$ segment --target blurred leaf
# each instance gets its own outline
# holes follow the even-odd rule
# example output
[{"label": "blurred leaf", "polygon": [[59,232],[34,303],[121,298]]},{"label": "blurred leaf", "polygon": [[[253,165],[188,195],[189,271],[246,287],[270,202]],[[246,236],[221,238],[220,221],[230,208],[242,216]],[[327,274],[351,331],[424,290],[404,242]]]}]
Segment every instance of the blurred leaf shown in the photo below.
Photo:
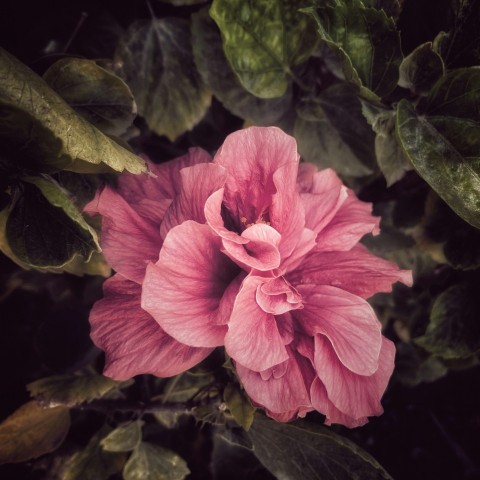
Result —
[{"label": "blurred leaf", "polygon": [[13,254],[26,264],[36,267],[62,267],[72,260],[75,256],[79,256],[88,261],[93,251],[100,250],[96,232],[90,227],[81,214],[68,197],[57,184],[39,177],[24,177],[24,181],[19,188],[19,193],[12,206],[6,222],[6,238]]},{"label": "blurred leaf", "polygon": [[450,287],[437,297],[433,306],[430,316],[430,322],[424,335],[415,339],[416,343],[431,353],[445,359],[462,359],[467,358],[480,351],[480,324],[478,320],[480,316],[480,303],[477,285],[459,284]]},{"label": "blurred leaf", "polygon": [[362,0],[362,3],[367,7],[371,7],[378,10],[384,10],[387,15],[397,19],[401,11],[401,3],[397,0]]},{"label": "blurred leaf", "polygon": [[301,421],[286,424],[267,419],[264,415],[257,414],[249,433],[254,445],[254,453],[267,469],[280,479],[325,480],[352,480],[391,479],[391,477],[375,459],[351,441],[335,433],[329,428]]},{"label": "blurred leaf", "polygon": [[99,66],[92,60],[73,58],[64,58],[53,64],[42,77],[52,89],[56,92],[78,113],[103,132],[112,135],[122,135],[132,123],[136,115],[136,105],[132,93],[128,87],[119,77]]},{"label": "blurred leaf", "polygon": [[280,97],[269,99],[258,98],[244,89],[233,72],[225,56],[221,36],[217,26],[208,14],[208,10],[204,9],[192,16],[193,51],[197,67],[206,85],[224,106],[234,114],[244,119],[251,119],[255,124],[265,126],[276,124],[278,120],[290,110],[292,101],[292,89],[288,88],[285,94]]},{"label": "blurred leaf", "polygon": [[[316,20],[320,37],[339,58],[344,77],[346,81],[360,87],[360,92],[367,98],[374,100],[375,96],[384,97],[391,93],[398,83],[398,68],[402,60],[402,56],[399,33],[392,18],[388,17],[385,12],[369,8],[365,8],[360,4],[345,5],[337,1],[335,7],[327,5],[316,8],[312,7],[304,10]],[[371,95],[366,89],[375,94]]]},{"label": "blurred leaf", "polygon": [[62,443],[70,428],[70,416],[69,409],[64,407],[44,408],[34,401],[30,401],[22,406],[0,424],[0,464],[23,462],[56,450]]},{"label": "blurred leaf", "polygon": [[234,383],[231,382],[227,384],[223,394],[224,400],[234,419],[245,431],[249,430],[253,422],[256,409],[252,405],[249,399],[243,390]]},{"label": "blurred leaf", "polygon": [[[475,227],[480,228],[480,122],[451,117],[428,117],[418,116],[410,103],[404,99],[399,102],[397,109],[397,134],[403,149],[419,174],[447,203],[459,216]],[[453,109],[455,109],[455,100],[452,100]]]},{"label": "blurred leaf", "polygon": [[395,127],[396,115],[395,111],[387,111],[378,115],[372,127],[376,134],[375,143],[375,153],[378,165],[387,182],[387,187],[389,187],[398,181],[404,176],[406,172],[412,169],[412,165],[406,157],[401,148],[395,134]]},{"label": "blurred leaf", "polygon": [[94,373],[86,373],[82,374],[71,374],[57,375],[40,379],[28,384],[27,388],[31,395],[39,402],[44,405],[51,406],[62,405],[71,407],[85,403],[103,397],[113,391],[128,386],[128,382],[118,382],[102,375]]},{"label": "blurred leaf", "polygon": [[191,42],[190,26],[188,21],[180,18],[161,18],[147,21],[143,20],[134,22],[120,41],[116,53],[116,60],[121,62],[123,77],[132,90],[138,107],[138,113],[144,117],[150,128],[160,135],[166,135],[172,142],[181,134],[190,129],[203,117],[211,101],[211,96],[204,86],[197,71],[193,58]]},{"label": "blurred leaf", "polygon": [[127,452],[133,450],[140,444],[142,437],[142,425],[145,423],[141,420],[137,420],[118,427],[101,440],[100,444],[104,450],[112,452]]},{"label": "blurred leaf", "polygon": [[428,93],[433,86],[444,73],[445,68],[442,59],[432,48],[432,42],[428,42],[419,46],[402,61],[399,71],[400,76],[398,84],[403,87],[409,89],[413,92],[420,95]]},{"label": "blurred leaf", "polygon": [[178,455],[174,452],[153,444],[145,442],[141,442],[135,449],[128,460],[123,471],[123,476],[124,480],[183,480],[190,472],[185,461]]},{"label": "blurred leaf", "polygon": [[317,44],[313,21],[297,10],[310,4],[307,0],[275,0],[251,2],[245,2],[241,0],[214,0],[210,10],[210,14],[221,30],[225,54],[231,66],[244,88],[254,95],[263,98],[281,97],[287,90],[293,74],[291,68],[307,60]]},{"label": "blurred leaf", "polygon": [[159,396],[158,399],[160,399],[164,402],[187,402],[201,390],[210,384],[214,381],[214,377],[208,374],[204,375],[195,375],[190,372],[186,372],[178,376],[173,377],[167,381],[164,391],[165,393]]},{"label": "blurred leaf", "polygon": [[300,153],[306,161],[314,163],[322,168],[330,167],[336,170],[341,175],[357,177],[365,176],[373,173],[375,168],[374,145],[374,135],[361,111],[361,105],[354,91],[347,85],[342,83],[332,85],[315,97],[306,97],[297,105],[298,116],[295,126],[295,135]]},{"label": "blurred leaf", "polygon": [[62,480],[108,480],[112,475],[120,472],[125,464],[126,454],[122,452],[108,452],[102,449],[100,443],[101,439],[105,437],[110,429],[104,426],[100,431],[95,434],[84,449],[74,454],[70,459],[63,473]]},{"label": "blurred leaf", "polygon": [[[36,169],[42,172],[43,166],[82,172],[95,171],[100,167],[107,171],[115,170],[120,171],[127,170],[133,173],[140,173],[146,170],[143,160],[120,146],[80,116],[38,76],[31,70],[5,51],[0,48],[0,105],[6,106],[10,113],[7,117],[7,124],[12,121],[11,114],[20,119],[23,126],[18,139],[24,140],[28,125],[34,128],[28,140],[35,144],[46,155]],[[51,155],[47,155],[51,148]]]}]

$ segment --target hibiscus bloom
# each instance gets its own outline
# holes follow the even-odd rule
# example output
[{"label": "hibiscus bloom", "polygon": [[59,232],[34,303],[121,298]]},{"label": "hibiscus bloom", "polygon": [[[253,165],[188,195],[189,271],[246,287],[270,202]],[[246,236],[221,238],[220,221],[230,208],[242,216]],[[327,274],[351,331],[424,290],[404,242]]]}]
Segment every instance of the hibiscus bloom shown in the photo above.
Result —
[{"label": "hibiscus bloom", "polygon": [[106,258],[118,274],[106,282],[104,298],[93,307],[91,318],[93,341],[106,352],[106,375],[121,380],[142,372],[166,377],[187,369],[208,355],[214,347],[223,346],[234,362],[239,378],[251,400],[276,420],[287,421],[315,409],[326,415],[326,423],[338,423],[353,427],[367,423],[367,417],[382,414],[381,400],[394,366],[394,345],[381,335],[381,326],[366,299],[377,292],[389,292],[394,281],[411,284],[411,273],[369,253],[359,242],[365,233],[378,233],[379,219],[371,215],[371,206],[357,199],[330,169],[320,171],[312,164],[300,164],[295,140],[276,128],[253,127],[230,135],[212,160],[202,149],[192,149],[185,157],[160,165],[150,165],[152,176],[121,175],[118,190],[106,186],[87,207],[87,212],[103,214],[102,247]]}]

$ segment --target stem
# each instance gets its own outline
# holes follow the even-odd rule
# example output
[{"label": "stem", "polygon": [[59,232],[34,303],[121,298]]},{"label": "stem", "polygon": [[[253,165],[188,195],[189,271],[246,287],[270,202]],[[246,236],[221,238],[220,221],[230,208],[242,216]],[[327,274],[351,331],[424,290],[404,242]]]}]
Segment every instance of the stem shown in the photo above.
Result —
[{"label": "stem", "polygon": [[122,412],[133,412],[138,414],[168,412],[174,412],[192,415],[192,407],[184,403],[165,403],[161,401],[144,402],[119,399],[100,399],[74,407],[83,410],[91,410],[99,412],[108,413],[113,411]]}]

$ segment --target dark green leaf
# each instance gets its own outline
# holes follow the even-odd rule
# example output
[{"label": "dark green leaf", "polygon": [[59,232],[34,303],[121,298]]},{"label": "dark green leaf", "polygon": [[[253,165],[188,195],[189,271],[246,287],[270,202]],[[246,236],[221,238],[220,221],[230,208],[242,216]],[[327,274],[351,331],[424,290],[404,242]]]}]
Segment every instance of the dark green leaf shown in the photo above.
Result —
[{"label": "dark green leaf", "polygon": [[110,452],[103,450],[100,444],[101,439],[107,435],[110,429],[106,427],[104,427],[93,436],[86,447],[72,456],[69,461],[63,473],[62,480],[108,480],[112,475],[120,472],[125,464],[126,454],[122,452]]},{"label": "dark green leaf", "polygon": [[401,146],[419,174],[447,203],[459,216],[475,227],[480,228],[480,135],[480,123],[459,118],[425,117],[417,115],[412,105],[407,100],[403,100],[398,104],[397,115],[397,133]]},{"label": "dark green leaf", "polygon": [[61,445],[70,428],[70,414],[67,407],[43,408],[34,400],[23,405],[0,424],[0,464],[24,462],[55,450]]},{"label": "dark green leaf", "polygon": [[[100,166],[106,171],[116,170],[120,171],[127,170],[133,173],[140,173],[146,170],[143,160],[130,152],[102,133],[77,113],[40,78],[31,70],[5,51],[0,48],[0,105],[7,106],[7,131],[9,121],[11,124],[12,106],[24,114],[14,113],[22,121],[22,139],[25,135],[25,125],[32,125],[34,129],[32,135],[27,141],[32,141],[45,156],[42,163],[37,166],[37,170],[42,170],[43,163],[49,168],[55,167],[73,171],[87,172],[92,170],[97,171]],[[39,129],[38,122],[44,127]],[[45,130],[51,133],[45,135]]]},{"label": "dark green leaf", "polygon": [[40,379],[28,384],[27,388],[31,395],[41,404],[49,406],[62,405],[71,407],[103,397],[108,394],[117,389],[125,387],[126,385],[99,374],[93,373],[87,373],[83,374],[69,374],[57,375]]},{"label": "dark green leaf", "polygon": [[397,19],[401,11],[401,3],[397,0],[363,0],[362,2],[366,7],[370,7],[374,8],[378,10],[384,10],[387,15]]},{"label": "dark green leaf", "polygon": [[298,142],[299,150],[303,158],[322,167],[332,167],[339,173],[346,176],[360,177],[372,174],[375,167],[374,144],[374,134],[362,114],[360,103],[355,93],[348,85],[342,83],[331,86],[315,97],[307,97],[297,106],[298,116],[295,126],[295,136]]},{"label": "dark green leaf", "polygon": [[262,98],[281,97],[287,91],[292,74],[291,68],[307,60],[316,45],[315,29],[310,19],[298,10],[311,4],[306,0],[287,1],[283,0],[272,0],[264,2],[245,2],[241,0],[214,0],[210,10],[210,14],[221,30],[225,54],[242,85],[251,93]]},{"label": "dark green leaf", "polygon": [[140,444],[142,437],[142,426],[144,422],[140,420],[137,420],[118,427],[101,440],[100,444],[104,450],[112,452],[127,452],[133,450]]},{"label": "dark green leaf", "polygon": [[116,58],[122,65],[122,75],[133,92],[139,113],[147,122],[150,128],[160,135],[166,135],[171,141],[193,127],[204,115],[211,101],[211,96],[204,86],[198,73],[194,62],[191,43],[190,25],[188,21],[180,18],[163,18],[148,21],[144,20],[133,23],[119,43],[116,53]]},{"label": "dark green leaf", "polygon": [[224,106],[234,114],[242,118],[251,120],[258,125],[268,126],[276,123],[290,109],[292,100],[292,89],[288,88],[283,96],[271,99],[261,99],[246,91],[241,85],[226,59],[219,30],[208,14],[208,10],[202,10],[192,16],[193,51],[196,63],[203,80],[212,93],[222,102]]},{"label": "dark green leaf", "polygon": [[88,261],[94,251],[99,251],[99,247],[96,232],[90,227],[76,207],[57,184],[39,177],[25,177],[21,187],[21,194],[15,201],[6,221],[6,237],[13,254],[26,264],[40,268],[59,267],[64,266],[77,255]]},{"label": "dark green leaf", "polygon": [[479,292],[476,285],[460,284],[451,287],[438,296],[433,306],[430,316],[430,322],[424,335],[415,339],[416,343],[428,351],[445,359],[463,359],[471,356],[480,350],[480,309]]},{"label": "dark green leaf", "polygon": [[432,48],[432,43],[428,42],[419,46],[402,61],[399,71],[400,76],[398,84],[403,87],[409,89],[413,92],[420,95],[428,93],[433,86],[444,73],[444,65],[442,59]]},{"label": "dark green leaf", "polygon": [[123,471],[123,476],[124,480],[183,480],[190,472],[185,461],[178,455],[174,452],[153,444],[145,442],[141,442],[138,447],[134,450],[127,462]]},{"label": "dark green leaf", "polygon": [[248,397],[240,387],[233,383],[228,383],[224,391],[223,398],[235,421],[247,431],[249,430],[253,422],[256,409],[252,405]]},{"label": "dark green leaf", "polygon": [[[400,37],[392,18],[387,17],[385,12],[357,5],[344,5],[339,3],[334,7],[328,6],[306,9],[305,12],[311,15],[316,20],[320,37],[338,56],[345,80],[359,87],[363,86],[380,97],[387,96],[396,87],[398,79],[398,68],[402,60],[402,54],[400,46]],[[360,91],[368,98],[375,98],[364,88]]]},{"label": "dark green leaf", "polygon": [[103,132],[112,135],[122,135],[132,123],[136,115],[136,106],[132,93],[128,87],[119,77],[97,65],[94,61],[76,58],[65,58],[54,63],[44,74],[43,78],[51,88],[55,91],[76,111]]},{"label": "dark green leaf", "polygon": [[329,428],[301,421],[293,423],[279,423],[257,414],[249,433],[254,445],[254,453],[267,469],[280,479],[325,480],[353,480],[392,479],[377,461],[351,441],[336,434]]},{"label": "dark green leaf", "polygon": [[405,156],[399,144],[395,134],[395,127],[396,115],[394,111],[387,111],[378,115],[372,127],[376,134],[375,143],[375,153],[378,165],[387,182],[388,187],[400,180],[406,172],[412,169],[412,165]]}]

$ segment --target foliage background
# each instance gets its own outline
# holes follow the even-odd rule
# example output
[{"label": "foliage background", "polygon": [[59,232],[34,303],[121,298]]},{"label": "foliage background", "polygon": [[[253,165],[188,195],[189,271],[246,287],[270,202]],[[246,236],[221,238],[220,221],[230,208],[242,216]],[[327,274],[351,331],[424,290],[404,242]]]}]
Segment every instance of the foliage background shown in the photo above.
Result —
[{"label": "foliage background", "polygon": [[[137,118],[128,139],[134,150],[146,152],[159,162],[183,153],[192,144],[214,152],[229,132],[241,128],[245,122],[278,124],[298,137],[303,157],[314,160],[326,138],[317,138],[317,130],[340,136],[340,142],[327,148],[331,164],[364,200],[374,202],[377,215],[382,214],[383,234],[379,239],[365,239],[371,249],[415,271],[414,288],[396,287],[392,295],[380,295],[372,300],[386,328],[386,334],[397,342],[397,369],[383,401],[385,414],[359,429],[332,428],[370,453],[395,479],[480,479],[479,435],[480,431],[480,370],[477,353],[480,347],[479,300],[480,233],[464,219],[478,227],[479,208],[465,206],[467,197],[478,200],[479,190],[466,179],[456,181],[435,156],[434,143],[427,140],[424,119],[433,115],[423,99],[443,72],[480,65],[479,1],[431,0],[405,0],[396,21],[404,57],[426,42],[432,42],[442,30],[451,34],[443,52],[440,40],[441,72],[431,49],[412,60],[402,86],[381,91],[382,109],[369,91],[360,92],[339,81],[328,62],[328,40],[306,64],[292,65],[294,73],[307,88],[308,93],[287,80],[286,92],[266,105],[254,100],[239,86],[221,98],[222,84],[215,86],[215,75],[227,64],[219,59],[215,43],[197,44],[197,68],[217,96],[204,101],[205,116],[193,129],[162,130],[162,119]],[[89,341],[88,310],[101,295],[102,277],[25,271],[0,253],[0,379],[0,421],[30,399],[26,385],[41,378],[91,369],[101,373],[103,358]],[[187,21],[192,14],[203,9],[207,3],[177,6],[175,1],[151,0],[151,5],[136,1],[54,1],[32,2],[4,0],[1,6],[0,45],[40,75],[65,54],[92,59],[113,59],[121,36],[135,20],[151,20],[151,8],[158,18],[173,17]],[[192,417],[183,418],[175,429],[167,429],[149,419],[148,440],[176,452],[188,461],[191,479],[223,478],[272,478],[249,451],[220,444],[214,433],[216,427]],[[88,408],[72,409],[72,426],[59,451],[33,460],[0,466],[0,479],[56,478],[75,452],[82,450],[106,421],[112,427],[133,417],[130,411],[108,414],[94,403]],[[477,175],[480,155],[479,76],[475,71],[468,83],[461,113],[439,111],[450,120],[435,124],[472,169],[471,178]],[[128,402],[146,401],[165,389],[165,384],[143,376],[125,390]],[[90,196],[100,178],[67,176],[62,179],[78,195]],[[395,133],[394,110],[398,110],[412,130]],[[467,138],[465,124],[457,125],[470,108],[474,113],[467,119],[473,133]],[[9,202],[2,169],[0,208]],[[361,98],[374,126],[372,130],[363,115],[357,98]],[[394,8],[397,2],[365,2],[375,7]],[[461,194],[452,199],[447,193],[458,182]],[[322,422],[321,415],[309,414],[309,421],[314,425]],[[377,59],[380,74],[392,67]],[[268,117],[284,107],[284,118]],[[424,140],[415,145],[408,142],[409,135]],[[344,104],[349,115],[335,109]],[[155,133],[152,124],[158,124],[162,134]],[[73,180],[80,178],[85,182],[80,188]],[[332,107],[326,97],[339,99]],[[450,203],[452,211],[432,190]],[[406,101],[419,108],[414,114]],[[347,110],[357,103],[358,111]],[[223,361],[213,358],[214,367]],[[356,2],[343,2],[352,8]],[[349,163],[337,161],[349,157]],[[312,3],[301,2],[300,8]]]}]

